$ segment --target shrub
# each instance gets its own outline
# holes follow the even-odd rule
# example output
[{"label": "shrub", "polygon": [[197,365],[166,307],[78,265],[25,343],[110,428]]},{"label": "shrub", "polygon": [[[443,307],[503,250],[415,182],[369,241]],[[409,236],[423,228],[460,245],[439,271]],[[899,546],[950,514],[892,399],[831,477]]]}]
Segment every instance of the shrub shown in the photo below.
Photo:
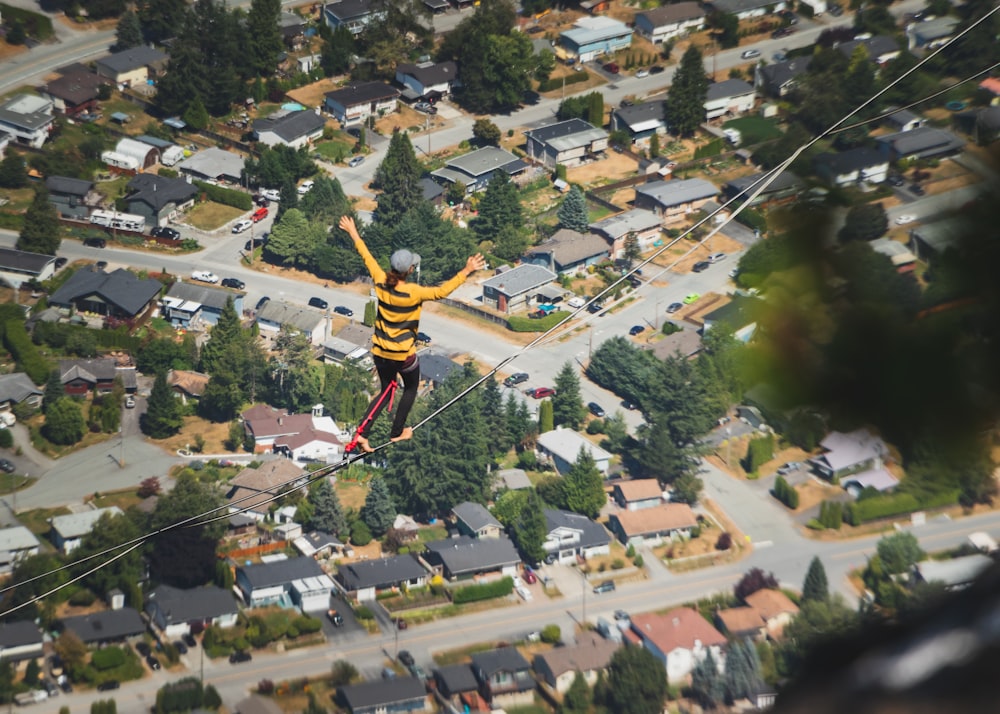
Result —
[{"label": "shrub", "polygon": [[455,605],[507,596],[513,591],[513,580],[509,576],[502,579],[488,583],[466,586],[455,590],[452,596],[452,600]]},{"label": "shrub", "polygon": [[799,504],[799,496],[797,490],[786,481],[783,476],[780,475],[776,478],[772,494],[780,501],[789,508],[793,510],[797,508]]},{"label": "shrub", "polygon": [[729,550],[733,546],[732,536],[727,532],[723,532],[719,536],[715,545],[715,549],[721,551]]},{"label": "shrub", "polygon": [[368,526],[362,521],[356,521],[351,528],[351,542],[357,546],[367,546],[372,540],[372,535]]},{"label": "shrub", "polygon": [[321,630],[322,624],[318,618],[303,615],[295,619],[292,624],[301,634],[312,634]]},{"label": "shrub", "polygon": [[604,424],[603,420],[599,419],[593,419],[588,423],[586,428],[586,432],[591,435],[600,434],[604,434]]},{"label": "shrub", "polygon": [[611,566],[612,570],[619,570],[624,568],[625,564],[624,560],[620,558],[617,558],[612,561]]},{"label": "shrub", "polygon": [[542,642],[549,644],[556,644],[561,641],[561,630],[559,626],[555,624],[547,624],[542,630],[540,635]]},{"label": "shrub", "polygon": [[374,620],[374,614],[368,607],[361,605],[363,606],[358,606],[355,610],[355,617],[360,620]]},{"label": "shrub", "polygon": [[630,558],[634,557],[636,553],[634,545],[631,543],[629,543],[626,549],[625,553],[626,557]]},{"label": "shrub", "polygon": [[825,528],[829,528],[835,530],[841,528],[843,517],[843,504],[836,501],[823,501],[821,505],[818,519],[820,524]]},{"label": "shrub", "polygon": [[772,459],[774,454],[774,438],[771,433],[765,436],[752,439],[749,443],[746,456],[743,463],[743,467],[749,474],[757,471],[761,465]]},{"label": "shrub", "polygon": [[253,200],[250,194],[237,191],[199,181],[193,182],[205,196],[208,200],[247,211],[253,209]]},{"label": "shrub", "polygon": [[0,430],[0,448],[4,448],[8,449],[13,446],[13,437],[11,431],[8,429]]},{"label": "shrub", "polygon": [[98,671],[113,669],[122,665],[126,662],[126,654],[120,647],[110,646],[93,651],[91,658],[91,663]]},{"label": "shrub", "polygon": [[644,559],[642,554],[636,554],[633,559],[633,563],[635,567],[640,568],[644,566]]},{"label": "shrub", "polygon": [[70,604],[77,607],[88,607],[94,603],[96,599],[94,593],[87,589],[82,589],[72,595],[69,600]]}]

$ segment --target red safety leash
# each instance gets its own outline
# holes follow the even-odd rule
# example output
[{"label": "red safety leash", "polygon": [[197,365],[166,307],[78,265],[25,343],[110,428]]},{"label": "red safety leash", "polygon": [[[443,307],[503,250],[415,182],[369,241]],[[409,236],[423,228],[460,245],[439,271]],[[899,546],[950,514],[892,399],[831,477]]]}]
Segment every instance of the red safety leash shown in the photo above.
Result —
[{"label": "red safety leash", "polygon": [[369,426],[373,419],[374,415],[378,413],[383,402],[388,395],[389,399],[388,408],[391,411],[394,399],[395,392],[398,387],[398,379],[393,379],[380,396],[374,408],[372,408],[366,418],[359,426],[353,439],[345,446],[344,451],[345,456],[358,448],[358,439],[362,432]]}]

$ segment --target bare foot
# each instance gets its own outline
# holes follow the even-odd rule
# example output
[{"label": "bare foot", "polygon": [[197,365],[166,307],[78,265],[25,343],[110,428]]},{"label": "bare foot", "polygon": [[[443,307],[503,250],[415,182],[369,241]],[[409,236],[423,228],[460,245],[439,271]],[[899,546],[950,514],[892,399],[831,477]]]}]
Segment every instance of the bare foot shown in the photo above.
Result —
[{"label": "bare foot", "polygon": [[374,448],[371,447],[367,438],[360,436],[357,437],[357,442],[363,452],[370,453],[374,452]]},{"label": "bare foot", "polygon": [[410,427],[405,427],[399,436],[391,438],[390,439],[391,442],[397,442],[411,439],[413,435],[413,429]]}]

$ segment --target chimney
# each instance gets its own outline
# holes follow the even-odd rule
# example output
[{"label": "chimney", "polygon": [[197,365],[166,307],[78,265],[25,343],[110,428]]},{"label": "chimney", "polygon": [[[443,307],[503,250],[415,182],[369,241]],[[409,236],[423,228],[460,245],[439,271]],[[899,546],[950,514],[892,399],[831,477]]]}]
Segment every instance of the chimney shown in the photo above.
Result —
[{"label": "chimney", "polygon": [[278,425],[281,426],[283,425],[283,417],[279,417],[277,421],[278,421]]}]

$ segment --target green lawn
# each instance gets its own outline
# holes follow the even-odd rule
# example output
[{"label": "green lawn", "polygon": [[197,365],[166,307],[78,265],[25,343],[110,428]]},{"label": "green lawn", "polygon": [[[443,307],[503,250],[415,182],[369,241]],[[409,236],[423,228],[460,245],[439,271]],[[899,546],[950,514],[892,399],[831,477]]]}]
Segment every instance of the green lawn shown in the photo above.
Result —
[{"label": "green lawn", "polygon": [[20,490],[34,483],[36,479],[27,477],[23,475],[2,473],[0,476],[0,493],[5,494],[9,494],[16,490]]},{"label": "green lawn", "polygon": [[65,507],[59,507],[57,508],[49,508],[35,509],[28,511],[19,513],[18,518],[23,525],[36,535],[43,536],[48,533],[51,528],[49,521],[50,518],[57,516],[70,514],[70,510]]},{"label": "green lawn", "polygon": [[327,159],[335,163],[345,161],[351,156],[351,151],[357,141],[354,138],[344,133],[337,133],[332,140],[323,141],[315,145],[315,152]]},{"label": "green lawn", "polygon": [[745,146],[755,144],[782,136],[782,132],[778,127],[775,121],[757,116],[746,116],[726,122],[723,127],[729,129],[735,129],[740,131],[742,136],[741,144]]}]

